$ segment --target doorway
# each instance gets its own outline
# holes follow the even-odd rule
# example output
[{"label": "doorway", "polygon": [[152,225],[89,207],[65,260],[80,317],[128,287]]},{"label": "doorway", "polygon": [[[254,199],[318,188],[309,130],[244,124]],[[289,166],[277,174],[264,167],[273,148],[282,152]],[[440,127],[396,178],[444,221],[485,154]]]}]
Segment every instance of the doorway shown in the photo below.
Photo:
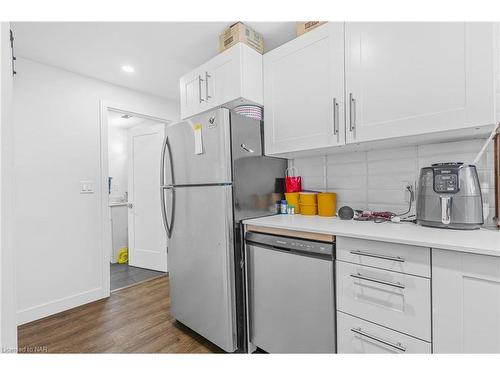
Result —
[{"label": "doorway", "polygon": [[108,138],[108,175],[107,179],[109,215],[111,235],[110,262],[110,292],[165,275],[167,271],[166,236],[161,216],[159,185],[160,155],[165,133],[165,122],[113,109],[107,109]]}]

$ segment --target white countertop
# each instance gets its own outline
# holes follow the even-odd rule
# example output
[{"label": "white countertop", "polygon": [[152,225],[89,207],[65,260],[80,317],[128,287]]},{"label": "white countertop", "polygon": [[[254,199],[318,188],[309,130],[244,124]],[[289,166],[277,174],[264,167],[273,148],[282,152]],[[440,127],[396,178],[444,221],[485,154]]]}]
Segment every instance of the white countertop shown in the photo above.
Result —
[{"label": "white countertop", "polygon": [[378,223],[349,220],[341,220],[337,217],[329,218],[314,216],[290,215],[274,215],[258,218],[245,220],[243,224],[248,224],[269,227],[318,233],[364,239],[406,244],[487,255],[500,256],[500,231],[484,229],[474,230],[458,230],[431,228],[409,223],[394,223],[390,222]]}]

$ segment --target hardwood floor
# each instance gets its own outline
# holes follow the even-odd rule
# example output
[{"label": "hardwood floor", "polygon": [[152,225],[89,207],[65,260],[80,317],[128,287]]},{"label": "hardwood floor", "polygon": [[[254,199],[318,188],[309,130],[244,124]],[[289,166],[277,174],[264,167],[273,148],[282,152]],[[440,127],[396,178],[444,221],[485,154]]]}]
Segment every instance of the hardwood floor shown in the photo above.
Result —
[{"label": "hardwood floor", "polygon": [[19,327],[18,336],[20,352],[77,353],[221,353],[222,350],[188,328],[177,322],[170,314],[170,303],[168,275],[111,293],[110,298],[98,301],[63,312]]}]

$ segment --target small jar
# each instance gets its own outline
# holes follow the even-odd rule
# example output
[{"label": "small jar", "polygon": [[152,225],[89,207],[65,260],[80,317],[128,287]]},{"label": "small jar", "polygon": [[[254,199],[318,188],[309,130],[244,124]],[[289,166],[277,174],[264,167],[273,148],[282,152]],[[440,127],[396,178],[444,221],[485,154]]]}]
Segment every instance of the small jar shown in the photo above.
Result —
[{"label": "small jar", "polygon": [[276,214],[280,214],[281,212],[281,201],[279,200],[280,201],[276,201],[275,204],[275,212]]},{"label": "small jar", "polygon": [[291,215],[295,215],[295,207],[294,205],[290,205],[289,207],[288,205],[288,214]]},{"label": "small jar", "polygon": [[281,205],[280,210],[281,214],[287,214],[288,206],[287,201],[285,200],[281,200]]}]

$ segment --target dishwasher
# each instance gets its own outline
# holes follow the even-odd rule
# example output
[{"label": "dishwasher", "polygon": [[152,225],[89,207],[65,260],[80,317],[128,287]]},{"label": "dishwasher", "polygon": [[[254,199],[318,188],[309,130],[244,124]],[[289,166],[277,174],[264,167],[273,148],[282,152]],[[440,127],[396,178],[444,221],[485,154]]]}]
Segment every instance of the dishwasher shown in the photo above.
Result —
[{"label": "dishwasher", "polygon": [[334,242],[321,242],[254,232],[247,232],[245,236],[247,271],[248,333],[249,347],[253,347],[269,353],[334,353],[336,349],[334,291]]}]

